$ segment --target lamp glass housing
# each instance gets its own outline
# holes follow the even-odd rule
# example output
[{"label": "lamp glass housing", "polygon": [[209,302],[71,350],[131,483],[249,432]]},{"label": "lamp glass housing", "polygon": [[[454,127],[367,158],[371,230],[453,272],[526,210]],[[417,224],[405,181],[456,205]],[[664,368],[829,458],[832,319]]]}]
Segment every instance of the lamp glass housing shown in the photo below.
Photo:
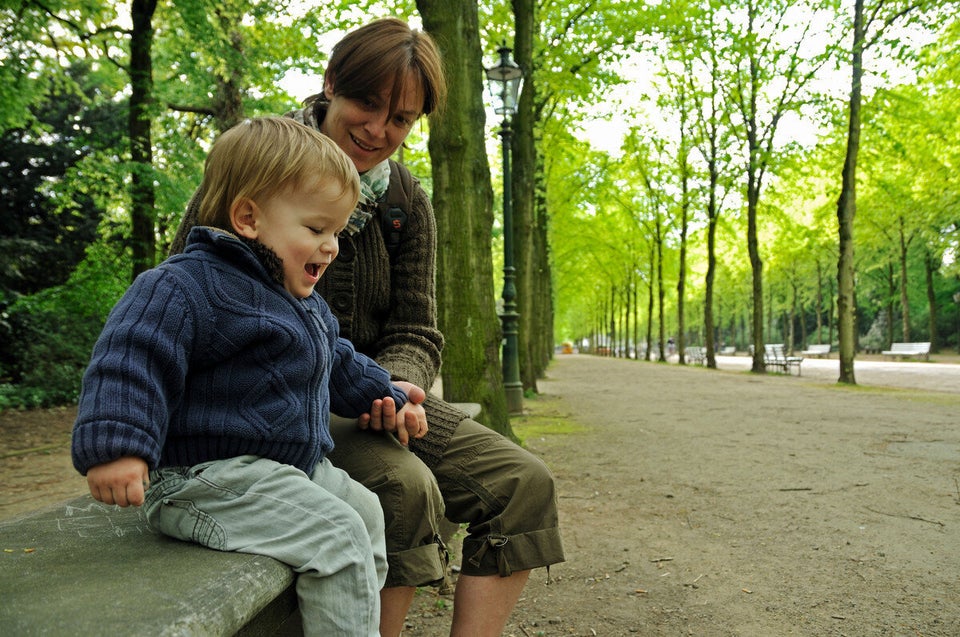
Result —
[{"label": "lamp glass housing", "polygon": [[523,71],[510,57],[510,51],[508,47],[503,46],[498,49],[500,60],[496,66],[485,69],[487,77],[489,91],[494,104],[494,109],[497,114],[508,117],[514,115],[517,110],[518,100],[523,80]]}]

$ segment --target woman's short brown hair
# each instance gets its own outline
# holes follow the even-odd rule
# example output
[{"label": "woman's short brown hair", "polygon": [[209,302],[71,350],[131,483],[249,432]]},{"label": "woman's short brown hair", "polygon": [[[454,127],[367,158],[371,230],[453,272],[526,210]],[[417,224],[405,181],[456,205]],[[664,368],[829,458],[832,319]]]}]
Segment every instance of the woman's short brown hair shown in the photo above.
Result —
[{"label": "woman's short brown hair", "polygon": [[214,143],[205,162],[198,219],[199,224],[231,231],[230,210],[236,200],[245,197],[260,203],[290,188],[309,188],[322,184],[333,183],[341,186],[339,197],[352,196],[355,203],[360,193],[359,176],[352,161],[332,140],[312,128],[283,117],[264,117],[245,120],[223,133]]},{"label": "woman's short brown hair", "polygon": [[[383,87],[392,84],[390,111],[395,109],[409,70],[421,81],[424,97],[422,115],[442,111],[446,98],[446,86],[441,57],[433,39],[425,32],[411,28],[406,22],[397,18],[382,18],[360,27],[344,36],[334,47],[324,75],[324,84],[331,83],[336,94],[353,99],[363,99],[379,94]],[[323,97],[322,93],[306,99],[308,105]]]}]

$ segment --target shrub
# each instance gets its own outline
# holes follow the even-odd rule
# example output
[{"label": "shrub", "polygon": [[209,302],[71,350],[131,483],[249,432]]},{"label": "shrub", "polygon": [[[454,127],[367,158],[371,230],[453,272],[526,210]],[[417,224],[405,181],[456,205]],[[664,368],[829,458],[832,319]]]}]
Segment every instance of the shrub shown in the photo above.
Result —
[{"label": "shrub", "polygon": [[10,341],[6,358],[5,381],[0,387],[0,409],[45,407],[74,403],[78,396],[82,377],[94,344],[110,310],[128,286],[129,261],[122,249],[102,241],[92,244],[88,249],[85,258],[65,283],[16,300],[7,309],[4,317]]}]

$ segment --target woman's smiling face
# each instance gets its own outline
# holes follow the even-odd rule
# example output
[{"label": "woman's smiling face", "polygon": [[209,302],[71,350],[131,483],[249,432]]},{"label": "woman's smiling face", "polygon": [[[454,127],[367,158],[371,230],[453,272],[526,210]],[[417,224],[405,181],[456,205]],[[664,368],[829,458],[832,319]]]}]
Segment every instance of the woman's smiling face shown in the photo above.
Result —
[{"label": "woman's smiling face", "polygon": [[364,173],[392,155],[403,142],[422,112],[424,96],[420,81],[413,71],[408,71],[409,75],[403,83],[401,93],[394,109],[390,110],[392,85],[387,86],[378,94],[362,98],[352,98],[336,94],[332,80],[325,83],[324,92],[330,104],[319,130],[334,141],[351,159],[360,173]]}]

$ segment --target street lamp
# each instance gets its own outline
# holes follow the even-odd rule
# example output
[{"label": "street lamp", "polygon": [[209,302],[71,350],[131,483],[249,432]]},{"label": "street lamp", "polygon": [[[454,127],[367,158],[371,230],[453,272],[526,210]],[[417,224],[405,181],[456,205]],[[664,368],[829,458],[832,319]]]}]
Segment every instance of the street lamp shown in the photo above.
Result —
[{"label": "street lamp", "polygon": [[516,310],[516,292],[513,241],[512,201],[510,160],[511,154],[511,118],[516,113],[520,89],[523,79],[523,71],[510,57],[511,49],[504,44],[497,50],[500,56],[499,64],[485,69],[495,112],[503,117],[499,134],[502,140],[503,168],[503,221],[504,227],[503,310],[501,316],[503,336],[502,371],[508,413],[521,413],[523,397],[519,371],[518,348],[518,314]]}]

